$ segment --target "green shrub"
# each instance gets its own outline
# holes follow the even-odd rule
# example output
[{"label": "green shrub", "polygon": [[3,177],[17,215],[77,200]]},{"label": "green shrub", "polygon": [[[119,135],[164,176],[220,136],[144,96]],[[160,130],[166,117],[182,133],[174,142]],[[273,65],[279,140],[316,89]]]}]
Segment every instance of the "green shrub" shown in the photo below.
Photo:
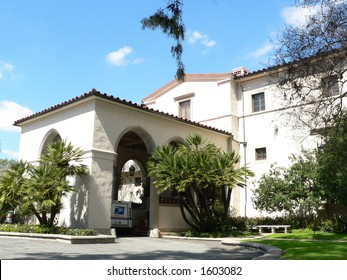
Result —
[{"label": "green shrub", "polygon": [[330,232],[339,233],[347,233],[347,217],[342,215],[334,215],[334,216],[327,218],[319,218],[315,220],[312,224],[310,228],[316,231]]},{"label": "green shrub", "polygon": [[61,227],[48,227],[43,225],[39,225],[7,224],[0,224],[0,231],[5,232],[13,232],[26,233],[47,234],[61,234],[65,235],[82,236],[95,236],[99,234],[94,230],[90,229],[77,229]]},{"label": "green shrub", "polygon": [[315,231],[319,231],[339,233],[347,233],[347,217],[342,215],[335,215],[329,218],[315,218],[312,216],[305,216],[307,217],[292,215],[284,215],[286,216],[268,217],[253,217],[249,218],[241,217],[233,217],[231,220],[233,230],[242,231],[247,231],[251,232],[255,229],[256,225],[282,225],[286,224],[291,225],[291,229],[305,229],[307,228],[312,229]]},{"label": "green shrub", "polygon": [[61,234],[69,235],[80,236],[94,236],[99,234],[94,230],[90,229],[80,229],[62,228],[58,228],[58,232],[56,233]]}]

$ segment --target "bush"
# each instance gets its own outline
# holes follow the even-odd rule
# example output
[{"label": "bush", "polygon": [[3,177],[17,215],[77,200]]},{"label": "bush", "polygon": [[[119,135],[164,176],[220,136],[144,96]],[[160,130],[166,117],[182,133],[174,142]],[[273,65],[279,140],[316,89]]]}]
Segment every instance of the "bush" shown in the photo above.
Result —
[{"label": "bush", "polygon": [[286,224],[291,225],[291,229],[304,229],[309,228],[315,231],[321,231],[339,233],[347,233],[347,217],[342,215],[335,215],[330,218],[315,218],[312,216],[305,216],[307,217],[292,215],[284,215],[286,216],[270,217],[253,217],[249,218],[241,217],[232,217],[231,222],[233,230],[243,231],[247,231],[252,232],[257,225],[282,225]]},{"label": "bush", "polygon": [[255,232],[257,225],[284,225],[286,224],[291,225],[291,229],[311,229],[315,231],[321,231],[339,233],[347,233],[347,217],[342,215],[336,215],[331,218],[315,218],[311,216],[305,216],[307,217],[292,215],[284,215],[286,216],[268,217],[270,216],[260,217],[252,217],[248,218],[239,216],[230,217],[220,228],[219,232],[199,232],[190,230],[179,234],[180,236],[191,237],[217,237],[240,236],[248,235]]},{"label": "bush", "polygon": [[342,215],[334,215],[333,217],[325,218],[319,218],[314,221],[311,225],[311,228],[315,231],[333,232],[336,233],[347,233],[347,217]]},{"label": "bush", "polygon": [[3,232],[13,232],[26,233],[47,234],[61,234],[65,235],[82,236],[95,236],[99,234],[94,230],[90,229],[76,229],[61,227],[49,227],[41,225],[33,225],[11,224],[0,224],[0,231]]}]

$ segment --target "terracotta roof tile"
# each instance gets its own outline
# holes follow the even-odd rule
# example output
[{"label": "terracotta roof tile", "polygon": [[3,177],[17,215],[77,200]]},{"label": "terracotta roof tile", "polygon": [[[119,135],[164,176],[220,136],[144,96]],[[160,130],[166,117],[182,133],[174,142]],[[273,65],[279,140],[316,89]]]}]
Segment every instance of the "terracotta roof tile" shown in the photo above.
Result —
[{"label": "terracotta roof tile", "polygon": [[[224,79],[230,77],[231,77],[231,72],[228,72],[224,73],[211,73],[191,74],[186,74],[185,77],[185,81],[191,81],[205,79]],[[178,79],[174,79],[169,82],[149,95],[142,99],[144,102],[145,100],[149,101],[153,98],[160,94],[164,93],[171,88],[183,82],[176,80]]]},{"label": "terracotta roof tile", "polygon": [[218,132],[224,134],[230,135],[230,133],[226,131],[222,130],[209,126],[203,125],[197,122],[195,122],[175,116],[176,115],[166,113],[161,111],[148,108],[145,104],[139,104],[123,99],[122,101],[120,98],[109,95],[105,93],[101,93],[95,89],[92,89],[91,91],[82,95],[73,98],[67,101],[62,102],[49,108],[43,110],[21,119],[15,121],[14,125],[18,126],[22,123],[36,118],[37,117],[41,116],[59,109],[74,103],[89,97],[94,96],[102,98],[110,101],[148,112],[160,115],[199,127]]}]

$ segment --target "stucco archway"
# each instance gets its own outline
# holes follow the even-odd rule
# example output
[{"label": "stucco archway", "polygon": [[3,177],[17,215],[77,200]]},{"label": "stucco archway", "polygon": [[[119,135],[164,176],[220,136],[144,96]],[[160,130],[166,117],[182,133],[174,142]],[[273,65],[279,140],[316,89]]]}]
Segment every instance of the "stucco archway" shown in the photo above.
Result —
[{"label": "stucco archway", "polygon": [[54,142],[58,142],[62,141],[62,139],[59,133],[56,129],[52,129],[47,132],[42,141],[39,149],[38,158],[41,158],[42,155],[47,148],[48,145]]},{"label": "stucco archway", "polygon": [[[140,201],[136,203],[132,200],[132,216],[133,218],[131,231],[139,233],[147,234],[148,230],[152,229],[155,222],[153,219],[153,215],[150,215],[150,211],[154,208],[150,205],[155,202],[151,198],[153,192],[150,180],[147,175],[146,165],[150,154],[155,148],[154,142],[151,136],[144,130],[138,127],[130,127],[121,133],[115,146],[117,155],[114,166],[113,195],[113,200],[120,200],[120,190],[124,190],[126,184],[128,187],[129,191],[134,191],[133,189],[140,187],[142,193]],[[135,170],[136,170],[135,174],[130,175],[129,166],[136,166]],[[128,196],[123,194],[123,198]]]}]

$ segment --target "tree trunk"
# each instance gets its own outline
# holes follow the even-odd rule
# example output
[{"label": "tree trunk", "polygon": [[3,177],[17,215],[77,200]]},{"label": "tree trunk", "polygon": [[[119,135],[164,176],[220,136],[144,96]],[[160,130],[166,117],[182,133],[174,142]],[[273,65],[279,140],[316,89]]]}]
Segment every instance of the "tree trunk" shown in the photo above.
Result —
[{"label": "tree trunk", "polygon": [[41,216],[39,212],[38,212],[33,204],[31,204],[30,207],[33,213],[38,220],[40,224],[40,225],[44,225],[47,224],[47,221],[44,216]]}]

